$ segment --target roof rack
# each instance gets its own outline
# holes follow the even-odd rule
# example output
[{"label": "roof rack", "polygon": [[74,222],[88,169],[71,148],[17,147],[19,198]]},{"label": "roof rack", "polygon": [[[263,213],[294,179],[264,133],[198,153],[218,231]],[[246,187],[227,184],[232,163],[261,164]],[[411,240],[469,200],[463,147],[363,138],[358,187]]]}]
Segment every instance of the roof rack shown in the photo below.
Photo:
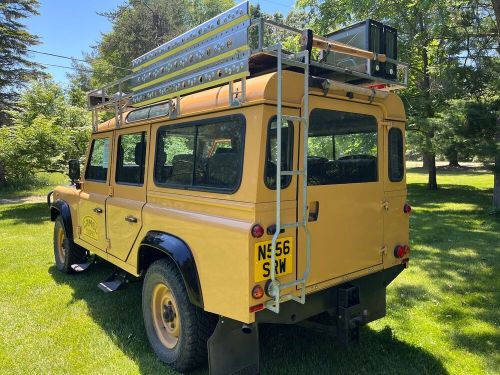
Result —
[{"label": "roof rack", "polygon": [[[342,83],[379,90],[390,91],[406,87],[408,82],[408,65],[396,60],[396,48],[373,52],[368,42],[364,48],[357,47],[354,35],[364,34],[369,41],[369,32],[358,25],[350,26],[347,40],[344,33],[336,32],[327,37],[316,36],[311,30],[301,30],[262,18],[250,19],[249,2],[245,1],[132,61],[132,74],[92,91],[87,94],[89,108],[92,112],[93,131],[97,130],[101,112],[114,113],[116,128],[122,127],[124,112],[162,102],[166,103],[165,114],[173,118],[178,115],[182,96],[213,87],[229,84],[230,105],[238,105],[245,101],[246,78],[276,71],[278,53],[283,54],[281,61],[285,70],[303,71],[301,64],[297,65],[294,53],[286,52],[280,48],[264,45],[270,27],[280,39],[300,45],[300,51],[309,51],[309,75]],[[381,37],[386,38],[384,25],[368,19],[365,27],[379,27]],[[242,94],[234,93],[233,86],[239,80],[242,84]],[[394,29],[387,27],[387,37],[395,37]],[[385,65],[390,67],[390,74],[379,68]]]}]

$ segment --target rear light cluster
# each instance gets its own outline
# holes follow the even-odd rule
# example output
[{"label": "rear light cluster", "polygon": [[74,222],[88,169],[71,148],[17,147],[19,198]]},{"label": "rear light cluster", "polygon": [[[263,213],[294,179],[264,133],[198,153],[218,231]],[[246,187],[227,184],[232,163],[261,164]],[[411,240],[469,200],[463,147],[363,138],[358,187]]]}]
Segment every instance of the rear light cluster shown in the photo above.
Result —
[{"label": "rear light cluster", "polygon": [[264,234],[264,228],[259,224],[254,224],[251,229],[251,233],[254,238],[259,238],[263,236]]},{"label": "rear light cluster", "polygon": [[263,297],[264,295],[264,291],[263,287],[259,285],[255,285],[252,290],[252,297],[255,299],[259,299]]},{"label": "rear light cluster", "polygon": [[403,208],[403,212],[406,214],[410,214],[412,210],[412,208],[410,204],[406,203],[405,203]]},{"label": "rear light cluster", "polygon": [[397,258],[402,258],[405,256],[409,255],[410,251],[410,247],[406,245],[399,245],[395,247],[394,252],[394,256]]}]

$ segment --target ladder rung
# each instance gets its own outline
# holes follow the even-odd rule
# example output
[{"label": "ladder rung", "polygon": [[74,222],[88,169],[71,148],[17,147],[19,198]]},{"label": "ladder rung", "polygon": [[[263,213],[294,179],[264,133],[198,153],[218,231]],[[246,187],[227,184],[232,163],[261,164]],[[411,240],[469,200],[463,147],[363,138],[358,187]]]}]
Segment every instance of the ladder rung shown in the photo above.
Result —
[{"label": "ladder rung", "polygon": [[302,170],[291,170],[289,171],[282,171],[280,172],[282,176],[287,176],[300,175],[304,175],[304,171]]},{"label": "ladder rung", "polygon": [[282,119],[287,120],[294,122],[303,122],[306,120],[302,117],[298,116],[285,115],[281,115]]},{"label": "ladder rung", "polygon": [[292,228],[297,228],[305,225],[304,222],[296,222],[292,223],[284,224],[281,225],[281,229]]}]

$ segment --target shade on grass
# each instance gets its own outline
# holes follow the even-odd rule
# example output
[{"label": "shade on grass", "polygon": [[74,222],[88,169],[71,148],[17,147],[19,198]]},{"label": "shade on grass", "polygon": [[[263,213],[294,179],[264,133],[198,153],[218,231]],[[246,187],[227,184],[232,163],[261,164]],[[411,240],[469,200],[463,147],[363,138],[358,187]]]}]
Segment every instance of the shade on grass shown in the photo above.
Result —
[{"label": "shade on grass", "polygon": [[[417,170],[408,174],[410,201],[414,208],[411,219],[412,255],[409,268],[388,287],[388,316],[361,329],[361,345],[342,350],[333,345],[330,337],[292,326],[261,326],[261,357],[263,374],[372,374],[376,373],[391,374],[469,374],[500,373],[499,293],[500,277],[500,220],[487,213],[491,204],[492,176],[477,172],[466,173],[444,172],[440,175],[441,190],[431,192],[425,189],[425,175]],[[160,363],[149,348],[142,324],[140,291],[141,282],[132,284],[125,290],[105,296],[95,286],[113,270],[109,265],[99,264],[87,273],[69,276],[58,273],[53,264],[52,247],[52,224],[47,217],[48,212],[45,203],[0,205],[0,348],[0,373],[161,373],[173,373]],[[205,367],[197,373],[208,372]]]}]

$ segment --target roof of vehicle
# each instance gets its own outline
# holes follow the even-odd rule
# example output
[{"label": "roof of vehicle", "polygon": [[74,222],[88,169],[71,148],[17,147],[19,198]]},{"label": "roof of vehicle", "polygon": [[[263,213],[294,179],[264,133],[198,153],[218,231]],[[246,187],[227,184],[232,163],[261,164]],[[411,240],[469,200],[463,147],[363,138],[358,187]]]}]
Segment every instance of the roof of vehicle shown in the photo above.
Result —
[{"label": "roof of vehicle", "polygon": [[[182,97],[180,103],[180,112],[176,118],[182,118],[235,108],[229,104],[229,84],[219,87],[210,89]],[[241,107],[259,104],[275,104],[277,96],[277,73],[275,72],[247,79],[245,97]],[[405,113],[403,104],[399,96],[392,92],[388,92],[384,98],[376,97],[371,99],[369,95],[354,93],[353,99],[346,97],[345,90],[328,90],[327,96],[356,102],[371,103],[382,107],[386,120],[405,121]],[[283,106],[294,107],[300,107],[303,96],[303,74],[290,71],[283,71],[283,79],[282,100]],[[131,122],[124,122],[123,127],[130,127],[146,123],[163,122],[171,118],[166,115],[153,118]],[[115,118],[111,119],[98,125],[97,132],[115,129]],[[325,96],[325,91],[318,88],[310,88],[310,94]],[[234,92],[241,100],[241,82],[236,82],[234,86]],[[126,119],[128,115],[132,110],[124,114],[123,118]]]}]

